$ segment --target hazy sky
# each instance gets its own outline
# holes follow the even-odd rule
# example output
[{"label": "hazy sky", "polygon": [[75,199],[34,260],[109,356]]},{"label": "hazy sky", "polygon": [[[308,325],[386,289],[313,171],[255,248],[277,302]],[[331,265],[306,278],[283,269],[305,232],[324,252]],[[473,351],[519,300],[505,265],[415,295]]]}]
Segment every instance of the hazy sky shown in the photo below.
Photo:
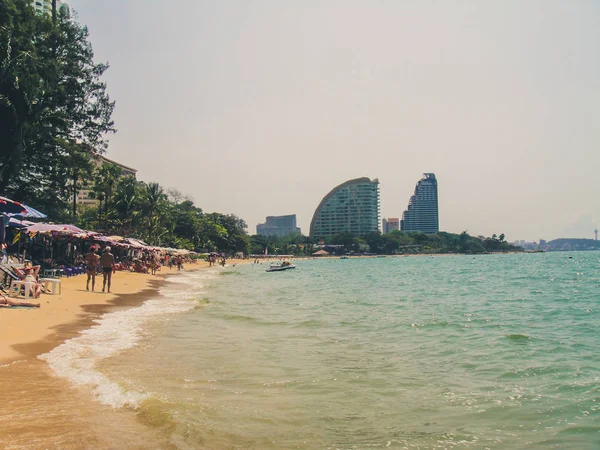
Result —
[{"label": "hazy sky", "polygon": [[235,213],[247,221],[251,235],[265,216],[296,213],[303,232],[307,233],[314,209],[333,187],[353,177],[380,178],[382,217],[400,217],[423,172],[435,172],[439,183],[441,230],[487,235],[505,233],[508,240],[565,237],[593,237],[593,228],[600,223],[600,3],[595,0],[560,1],[290,0],[102,0],[69,0],[81,22],[88,25],[97,60],[111,63],[105,79],[116,106],[114,117],[119,132],[111,138],[107,156],[138,169],[138,178],[181,190],[207,212]]}]

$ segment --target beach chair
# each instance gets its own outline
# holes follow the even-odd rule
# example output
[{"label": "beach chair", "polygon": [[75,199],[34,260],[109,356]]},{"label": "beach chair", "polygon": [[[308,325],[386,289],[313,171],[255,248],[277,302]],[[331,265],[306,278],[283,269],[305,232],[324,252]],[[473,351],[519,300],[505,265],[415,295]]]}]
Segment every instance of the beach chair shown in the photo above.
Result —
[{"label": "beach chair", "polygon": [[45,293],[48,294],[54,295],[58,294],[62,294],[61,280],[54,278],[39,278],[39,282],[42,286]]},{"label": "beach chair", "polygon": [[[8,293],[9,296],[14,296],[16,290],[17,294],[22,289],[24,293],[30,285],[29,283],[26,287],[24,280],[19,277],[13,269],[13,265],[0,265],[0,284],[3,291]],[[39,278],[38,282],[42,287],[42,292],[55,294],[57,289],[61,294],[62,290],[60,285],[51,284],[51,290],[49,287],[50,284],[46,278]],[[19,268],[18,263],[15,267]]]},{"label": "beach chair", "polygon": [[0,277],[2,286],[6,289],[10,287],[12,280],[20,280],[20,277],[14,272],[10,266],[6,265],[0,265]]},{"label": "beach chair", "polygon": [[22,291],[23,294],[26,299],[35,296],[35,287],[38,283],[34,280],[30,281],[20,280],[12,280],[9,292],[10,297],[18,297]]}]

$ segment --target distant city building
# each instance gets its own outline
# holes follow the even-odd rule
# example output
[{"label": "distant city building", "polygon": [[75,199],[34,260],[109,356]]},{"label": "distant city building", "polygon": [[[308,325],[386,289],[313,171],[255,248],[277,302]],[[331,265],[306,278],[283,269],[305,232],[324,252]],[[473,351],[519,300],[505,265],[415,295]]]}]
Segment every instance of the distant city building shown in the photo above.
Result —
[{"label": "distant city building", "polygon": [[[31,3],[35,10],[41,13],[45,13],[51,15],[52,13],[52,0],[31,0]],[[63,6],[67,6],[60,0],[56,0],[57,6],[57,10]]]},{"label": "distant city building", "polygon": [[[94,165],[98,168],[102,167],[105,164],[111,164],[116,166],[120,168],[122,177],[130,176],[136,178],[137,170],[100,155],[95,155],[91,158]],[[86,205],[93,205],[97,204],[98,200],[91,198],[91,189],[80,189],[77,193],[76,203]]]},{"label": "distant city building", "polygon": [[322,199],[313,216],[310,226],[310,236],[317,238],[327,238],[342,232],[349,232],[359,236],[363,236],[371,232],[379,230],[379,180],[375,178],[372,182],[369,178],[364,177],[347,181],[336,187]]},{"label": "distant city building", "polygon": [[299,233],[302,231],[297,227],[296,214],[291,215],[277,216],[266,216],[266,222],[262,224],[258,224],[256,228],[258,235],[269,236],[276,236],[283,237],[293,233]]},{"label": "distant city building", "polygon": [[400,219],[398,218],[384,218],[382,221],[382,233],[385,234],[395,230],[399,230],[400,228]]},{"label": "distant city building", "polygon": [[401,230],[407,232],[414,232],[435,233],[439,232],[438,195],[438,189],[437,180],[434,173],[425,173],[423,178],[417,183],[414,193],[409,202],[408,207],[403,214],[401,224]]}]

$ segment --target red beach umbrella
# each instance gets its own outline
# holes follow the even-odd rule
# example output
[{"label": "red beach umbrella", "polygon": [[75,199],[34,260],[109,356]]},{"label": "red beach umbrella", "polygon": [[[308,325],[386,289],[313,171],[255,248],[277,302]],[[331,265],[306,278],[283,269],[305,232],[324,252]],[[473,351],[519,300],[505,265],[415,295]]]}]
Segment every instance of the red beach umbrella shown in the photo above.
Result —
[{"label": "red beach umbrella", "polygon": [[0,213],[13,214],[22,214],[26,213],[26,208],[20,203],[12,200],[5,197],[0,196]]}]

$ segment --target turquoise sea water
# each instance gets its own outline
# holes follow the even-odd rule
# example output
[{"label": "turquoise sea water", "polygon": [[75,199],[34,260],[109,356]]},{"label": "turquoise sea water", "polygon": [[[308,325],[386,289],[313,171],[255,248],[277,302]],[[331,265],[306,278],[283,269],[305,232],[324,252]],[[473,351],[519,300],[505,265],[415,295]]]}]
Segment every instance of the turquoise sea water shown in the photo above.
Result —
[{"label": "turquoise sea water", "polygon": [[167,435],[178,448],[329,449],[398,448],[600,448],[600,252],[506,255],[337,259],[297,261],[297,270],[266,274],[266,265],[244,265],[178,277],[161,291],[164,297],[144,306],[143,320],[114,318],[120,326],[99,323],[99,330],[108,329],[117,341],[126,323],[137,324],[126,332],[130,346],[90,358],[90,348],[83,353],[64,347],[48,359],[60,373],[60,361],[69,360],[61,374],[83,385],[90,378],[100,402],[136,406],[138,419]]}]

